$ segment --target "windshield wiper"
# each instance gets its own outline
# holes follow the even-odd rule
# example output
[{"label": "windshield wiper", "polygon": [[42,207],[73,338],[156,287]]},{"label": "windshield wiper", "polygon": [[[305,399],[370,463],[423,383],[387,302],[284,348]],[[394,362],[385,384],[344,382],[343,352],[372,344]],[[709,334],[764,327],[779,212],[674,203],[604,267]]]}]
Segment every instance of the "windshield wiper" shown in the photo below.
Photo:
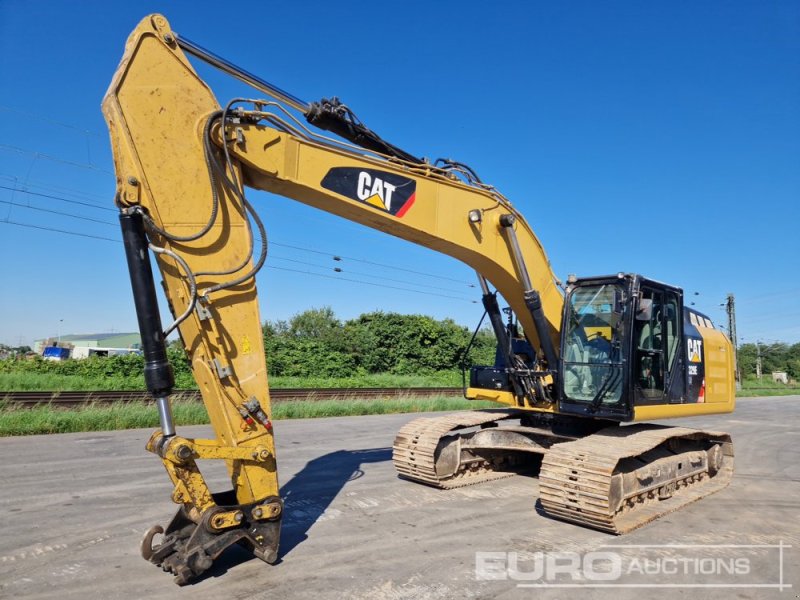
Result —
[{"label": "windshield wiper", "polygon": [[621,367],[617,366],[611,366],[608,368],[613,369],[606,377],[597,393],[590,403],[589,408],[590,412],[596,412],[608,392],[616,386],[621,374]]}]

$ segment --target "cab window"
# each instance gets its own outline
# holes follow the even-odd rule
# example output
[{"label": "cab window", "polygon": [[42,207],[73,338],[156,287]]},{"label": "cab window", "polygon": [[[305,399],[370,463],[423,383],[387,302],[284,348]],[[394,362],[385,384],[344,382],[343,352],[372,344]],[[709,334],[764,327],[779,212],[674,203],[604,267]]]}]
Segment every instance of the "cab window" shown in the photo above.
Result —
[{"label": "cab window", "polygon": [[647,399],[659,399],[664,395],[665,355],[664,349],[665,333],[663,325],[664,300],[661,291],[643,289],[640,296],[638,309],[635,316],[634,334],[635,348],[634,373],[635,381],[640,396]]}]

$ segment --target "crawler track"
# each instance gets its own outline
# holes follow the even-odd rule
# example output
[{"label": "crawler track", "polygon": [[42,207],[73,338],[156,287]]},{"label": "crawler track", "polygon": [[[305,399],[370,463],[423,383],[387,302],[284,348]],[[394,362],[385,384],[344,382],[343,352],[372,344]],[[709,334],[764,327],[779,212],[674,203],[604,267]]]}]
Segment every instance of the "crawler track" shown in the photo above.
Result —
[{"label": "crawler track", "polygon": [[[575,441],[555,445],[545,454],[539,476],[542,508],[550,515],[560,519],[616,534],[627,532],[726,487],[731,479],[733,471],[733,450],[730,436],[726,433],[644,424],[607,429]],[[659,459],[676,468],[675,476],[670,483],[657,482],[652,475],[662,473],[657,465],[643,462],[639,471],[631,471],[631,480],[635,478],[634,493],[622,494],[616,479],[622,464],[659,450],[668,457]],[[697,448],[698,444],[712,448],[719,446],[719,468],[705,467],[697,457],[702,451],[687,451],[683,446]]]},{"label": "crawler track", "polygon": [[472,463],[454,474],[442,477],[436,473],[436,451],[441,439],[451,432],[512,418],[518,418],[521,412],[513,410],[491,409],[482,411],[467,411],[436,417],[423,417],[410,422],[400,429],[393,444],[393,464],[401,477],[443,489],[447,489],[469,485],[491,480],[513,476],[514,472],[500,472],[492,470],[489,464]]},{"label": "crawler track", "polygon": [[[733,472],[733,452],[730,436],[725,433],[647,424],[610,427],[578,439],[571,439],[534,427],[497,427],[494,432],[536,433],[543,457],[539,474],[541,506],[552,517],[615,534],[622,534],[728,486]],[[519,418],[523,413],[512,408],[458,413],[415,419],[399,430],[393,446],[393,463],[400,477],[444,489],[459,487],[512,476],[516,470],[508,466],[516,450],[526,450],[499,440],[496,447],[471,444],[475,433],[466,429],[492,427],[505,420]],[[540,453],[535,447],[527,450]]]}]

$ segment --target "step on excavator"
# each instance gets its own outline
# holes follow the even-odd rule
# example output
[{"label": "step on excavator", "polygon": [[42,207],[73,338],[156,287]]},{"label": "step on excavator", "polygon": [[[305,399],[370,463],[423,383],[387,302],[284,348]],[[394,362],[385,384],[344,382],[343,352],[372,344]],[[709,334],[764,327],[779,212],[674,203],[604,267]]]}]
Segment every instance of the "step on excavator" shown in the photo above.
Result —
[{"label": "step on excavator", "polygon": [[[160,457],[174,486],[172,499],[180,507],[166,529],[156,525],[143,537],[142,555],[184,584],[203,574],[229,545],[240,544],[268,563],[277,561],[283,506],[279,491],[266,364],[254,277],[266,260],[268,247],[264,224],[245,194],[245,187],[271,192],[454,257],[476,270],[485,314],[498,341],[495,365],[470,367],[465,397],[496,402],[500,408],[413,419],[399,431],[393,445],[393,461],[400,478],[443,489],[489,481],[538,468],[541,508],[553,518],[615,534],[624,533],[727,486],[733,474],[732,442],[728,433],[651,424],[646,421],[726,413],[734,410],[734,348],[706,316],[686,305],[682,289],[631,273],[569,279],[563,285],[552,271],[544,249],[526,220],[497,189],[481,180],[473,168],[448,158],[431,161],[414,156],[381,138],[336,97],[307,103],[175,33],[163,15],[150,15],[133,30],[102,106],[109,129],[116,173],[119,216],[144,354],[146,384],[159,409],[160,424],[146,448]],[[168,400],[174,384],[164,339],[178,331],[213,426],[214,439],[190,439],[176,433]],[[234,98],[222,107],[187,58],[202,60],[258,90],[258,98]],[[200,459],[225,460],[232,489],[212,494],[197,464]],[[162,327],[150,255],[155,258],[174,322]]]}]

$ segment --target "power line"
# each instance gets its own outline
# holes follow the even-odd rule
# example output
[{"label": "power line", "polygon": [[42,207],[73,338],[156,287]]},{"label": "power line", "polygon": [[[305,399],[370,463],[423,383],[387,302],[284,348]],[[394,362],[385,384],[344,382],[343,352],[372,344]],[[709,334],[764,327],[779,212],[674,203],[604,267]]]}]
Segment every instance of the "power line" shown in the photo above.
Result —
[{"label": "power line", "polygon": [[79,198],[96,200],[107,205],[107,200],[110,195],[104,195],[94,194],[80,190],[61,186],[56,186],[46,183],[42,183],[38,181],[33,181],[26,178],[23,182],[19,177],[6,174],[0,174],[0,178],[5,179],[12,182],[16,185],[23,185],[24,189],[33,188],[40,188],[47,191],[52,192],[65,194]]},{"label": "power line", "polygon": [[345,259],[381,267],[390,268],[395,270],[408,272],[428,277],[432,277],[437,279],[453,281],[474,289],[475,284],[468,284],[462,280],[449,277],[438,274],[428,273],[397,266],[341,255],[337,255],[322,251],[315,250],[287,244],[284,244],[272,241],[271,245],[294,249],[331,257],[335,259]]},{"label": "power line", "polygon": [[6,204],[15,207],[38,211],[77,219],[95,223],[114,226],[114,224],[109,222],[99,220],[54,210],[22,204],[18,204],[10,201],[0,200],[0,203]]},{"label": "power line", "polygon": [[4,220],[0,220],[0,223],[20,226],[40,230],[59,233],[81,237],[107,241],[118,243],[121,243],[121,240],[77,232],[41,226],[13,221],[13,220],[6,219]]},{"label": "power line", "polygon": [[102,138],[103,136],[94,131],[63,122],[47,117],[38,114],[26,112],[21,110],[9,107],[4,105],[0,105],[0,110],[11,112],[33,119],[63,127],[69,129],[75,130],[86,135]]},{"label": "power line", "polygon": [[84,163],[62,159],[46,154],[35,151],[28,150],[14,146],[5,144],[0,144],[0,148],[20,154],[33,156],[37,158],[41,158],[55,162],[77,167],[96,171],[111,175],[115,174],[111,171],[107,170],[89,163]]},{"label": "power line", "polygon": [[459,300],[472,303],[477,303],[477,301],[467,299],[463,297],[459,297],[412,289],[369,282],[348,278],[315,273],[312,272],[267,265],[267,268],[298,273],[331,279],[351,282],[374,286],[417,293],[431,296],[435,296]]},{"label": "power line", "polygon": [[36,114],[23,111],[6,106],[0,104],[0,110],[11,112],[24,116],[28,119],[38,120],[52,125],[56,125],[66,129],[75,131],[83,135],[86,143],[86,150],[88,163],[92,165],[92,150],[91,137],[98,138],[104,137],[93,131],[47,117],[40,114]]},{"label": "power line", "polygon": [[781,297],[786,297],[794,293],[800,292],[800,288],[790,288],[788,289],[783,289],[780,291],[770,293],[747,297],[743,300],[736,299],[738,304],[749,304],[755,302],[762,302],[769,299]]},{"label": "power line", "polygon": [[116,210],[111,208],[99,206],[89,203],[79,201],[57,196],[30,191],[25,189],[0,185],[0,189],[2,189],[34,196],[52,199],[68,203],[85,206],[101,210],[113,212],[119,212]]},{"label": "power line", "polygon": [[346,270],[328,265],[324,265],[288,258],[273,255],[269,258],[276,260],[280,260],[319,268],[336,270],[337,269],[348,274],[363,276],[404,284],[445,291],[454,292],[453,288],[447,288],[429,285],[406,280],[402,280],[368,273]]},{"label": "power line", "polygon": [[[345,277],[326,275],[312,272],[267,265],[268,268],[305,274],[337,280],[346,281],[390,289],[407,291],[476,303],[476,301],[457,296],[441,294],[358,280]],[[295,249],[322,255],[343,258],[355,261],[442,279],[463,283],[463,281],[443,276],[434,275],[357,258],[334,255],[324,252],[293,245],[271,242],[272,245]],[[121,243],[121,240],[73,231],[18,222],[10,219],[3,219],[0,223],[4,223],[34,229],[92,239]],[[0,200],[0,202],[14,206],[31,209],[107,225],[116,224],[53,210],[18,204],[12,202]],[[752,317],[744,317],[744,321],[748,323],[794,316],[800,313],[785,313],[775,312],[774,315],[759,314]],[[0,188],[80,204],[84,203],[0,185]],[[353,273],[359,275],[436,289],[445,289],[363,273]],[[279,257],[272,257],[285,260],[322,268],[327,268],[320,265]],[[96,208],[117,212],[112,209],[90,205]]]},{"label": "power line", "polygon": [[[333,276],[311,272],[274,266],[266,265],[267,267],[272,269],[293,272],[325,278],[356,283],[360,284],[421,294],[459,300],[472,303],[478,303],[476,301],[461,297],[435,293],[389,285],[363,281],[345,277]],[[46,231],[118,243],[121,243],[121,240],[77,232],[17,222],[12,220],[2,220],[0,223],[14,225]]]},{"label": "power line", "polygon": [[[448,277],[429,274],[390,265],[349,257],[344,257],[340,255],[334,255],[302,247],[274,242],[270,242],[271,245],[285,247],[335,258],[344,258],[355,261],[412,273],[454,281],[464,284],[463,281]],[[58,211],[0,200],[0,202],[9,205],[34,210],[116,227],[116,223],[109,222]],[[48,198],[70,203],[89,206],[93,208],[115,212],[115,209],[98,206],[48,194],[43,194],[22,189],[0,185],[0,189],[4,189],[31,195]],[[434,289],[448,291],[448,289],[440,287],[391,278],[363,272],[351,272],[357,275]],[[273,256],[273,258],[321,268],[330,268],[326,266],[287,258]],[[469,287],[474,287],[473,285],[465,284]],[[62,230],[53,230],[64,233]]]},{"label": "power line", "polygon": [[[347,256],[272,241],[270,245],[288,248],[330,257],[336,260],[346,259],[353,261],[434,278],[456,282],[474,288],[473,284],[466,284],[461,280],[444,276]],[[117,213],[115,209],[50,194],[46,194],[15,187],[0,185],[0,189],[64,202]],[[0,200],[0,203],[23,208],[115,227],[116,223],[109,222],[64,212]],[[17,222],[6,219],[1,222],[25,227],[107,241],[120,241],[110,238]],[[772,314],[745,315],[742,320],[748,323],[794,316],[798,313],[784,313],[773,310]],[[446,288],[438,287],[361,272],[349,272],[357,275],[433,289],[448,291]],[[272,258],[320,268],[330,268],[330,267],[282,257],[272,256]],[[750,297],[742,302],[746,303],[776,295],[783,295],[787,292]],[[325,275],[325,277],[379,286],[378,284]],[[382,286],[392,289],[407,289],[391,286]],[[464,299],[463,297],[445,296],[449,298]],[[303,271],[296,272],[315,274]],[[0,147],[6,146],[0,143]]]},{"label": "power line", "polygon": [[[476,287],[472,284],[467,284],[462,280],[436,274],[422,272],[402,267],[346,256],[333,254],[299,246],[279,243],[272,241],[271,245],[293,249],[330,257],[334,259],[344,259],[371,265],[412,273],[418,275],[456,282],[471,288]],[[45,194],[16,187],[0,185],[0,189],[46,198],[116,213],[116,209],[101,206],[50,194]],[[115,226],[117,224],[59,212],[36,208],[28,207],[33,209],[90,221]],[[414,285],[436,288],[431,286],[364,273],[356,273],[360,275],[367,276]],[[15,206],[27,206],[10,203]],[[301,263],[316,266],[310,263]],[[0,201],[8,204],[10,202]]]},{"label": "power line", "polygon": [[768,314],[759,313],[754,315],[741,314],[737,317],[740,322],[744,322],[745,325],[750,325],[762,323],[765,321],[773,321],[784,320],[788,318],[800,317],[800,312],[796,311],[791,312],[787,310],[788,311],[778,311]]},{"label": "power line", "polygon": [[[342,255],[337,255],[326,252],[272,241],[273,245],[331,257],[339,260],[344,259],[371,265],[410,273],[421,276],[451,281],[475,289],[475,284],[467,283],[462,280],[433,273],[429,273],[403,267]],[[26,154],[69,165],[98,171],[114,175],[110,171],[100,168],[88,163],[81,163],[67,160],[5,144],[0,144],[0,147],[17,153]],[[0,186],[2,188],[38,196],[79,204],[84,204],[91,207],[116,212],[112,209],[98,206],[90,203],[84,203],[55,196],[33,192],[26,190],[4,186]]]}]

